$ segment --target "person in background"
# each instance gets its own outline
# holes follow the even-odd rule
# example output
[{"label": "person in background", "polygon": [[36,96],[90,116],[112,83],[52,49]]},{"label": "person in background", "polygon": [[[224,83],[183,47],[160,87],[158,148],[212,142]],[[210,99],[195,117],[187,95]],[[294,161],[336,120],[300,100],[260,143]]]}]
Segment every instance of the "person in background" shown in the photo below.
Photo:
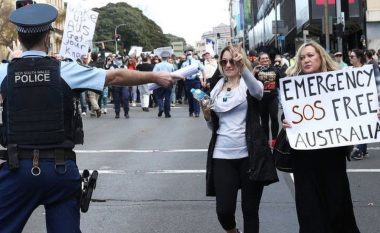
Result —
[{"label": "person in background", "polygon": [[[80,93],[79,97],[81,109],[81,112],[82,116],[86,116],[87,114],[87,108],[88,110],[87,103],[87,91],[84,91]],[[88,53],[80,55],[82,56],[77,60],[77,62],[84,65],[89,65],[87,64],[91,61],[90,60]]]},{"label": "person in background", "polygon": [[[255,160],[262,156],[266,157],[265,151],[271,154],[268,144],[258,143],[254,145],[253,141],[265,141],[266,136],[260,124],[259,110],[259,102],[263,95],[263,84],[254,77],[251,70],[251,63],[246,57],[241,47],[226,46],[221,52],[219,62],[219,69],[224,77],[218,81],[211,91],[210,97],[213,101],[213,106],[211,107],[205,103],[201,103],[203,114],[208,126],[213,131],[208,150],[206,177],[206,196],[216,196],[216,211],[219,222],[227,233],[240,233],[236,226],[235,215],[238,190],[241,189],[241,204],[244,226],[244,232],[259,233],[259,207],[262,195],[264,184],[258,181],[252,180],[251,173],[260,173],[259,169],[252,166],[260,161]],[[274,163],[271,163],[267,174],[271,173],[273,177],[267,185],[278,180]]]},{"label": "person in background", "polygon": [[[349,155],[351,146],[306,150],[293,150],[294,162],[294,174],[295,197],[297,214],[299,225],[299,233],[359,233],[354,214],[349,184],[346,169],[346,159]],[[313,41],[304,44],[300,46],[295,57],[296,64],[289,68],[286,72],[288,76],[296,76],[306,74],[312,74],[322,72],[333,71],[338,69],[337,64],[332,60],[323,47]],[[291,128],[292,124],[287,120],[283,119],[283,128]]]},{"label": "person in background", "polygon": [[206,51],[204,54],[204,72],[206,76],[204,78],[203,76],[202,82],[201,84],[205,92],[209,92],[208,91],[210,87],[208,79],[211,78],[217,69],[218,68],[217,61],[211,56],[210,52]]},{"label": "person in background", "polygon": [[374,52],[373,50],[369,50],[365,52],[366,60],[366,64],[367,64],[376,65],[374,64],[378,65],[378,62],[374,57],[375,54],[372,52]]},{"label": "person in background", "polygon": [[[113,99],[113,87],[111,86],[105,86],[103,89],[100,99],[101,104],[99,105],[102,106],[102,114],[107,114],[108,111],[107,110],[108,99],[109,95],[111,99],[110,103],[114,102]],[[113,60],[111,56],[107,56],[107,57],[105,60],[104,69],[106,70],[115,69],[119,68],[113,63]]]},{"label": "person in background", "polygon": [[[175,107],[176,105],[176,95],[177,83],[175,83],[172,88],[170,100],[171,102],[171,107]],[[175,61],[176,61],[176,58],[174,54],[172,54],[171,57],[168,58],[168,63],[172,64],[174,68],[174,71],[179,69],[178,68],[177,65]]]},{"label": "person in background", "polygon": [[251,49],[252,50],[249,50],[248,54],[248,58],[251,63],[252,68],[254,68],[257,64],[258,66],[257,55],[257,54],[255,50]]},{"label": "person in background", "polygon": [[275,56],[274,63],[275,64],[273,64],[275,68],[277,68],[280,73],[280,76],[283,77],[286,75],[285,72],[287,70],[288,66],[284,61],[288,61],[282,57],[282,56],[278,54]]},{"label": "person in background", "polygon": [[[98,102],[100,94],[93,91],[89,91],[87,92],[88,94],[89,100],[91,107],[91,111],[90,115],[91,117],[95,117],[95,116],[99,118],[101,115],[101,111]],[[100,58],[98,62],[98,54],[94,52],[92,52],[90,61],[87,65],[91,67],[102,68],[102,63],[103,63]]]},{"label": "person in background", "polygon": [[[198,74],[193,74],[195,75],[188,76],[186,77],[185,84],[185,93],[187,97],[188,101],[189,109],[189,117],[199,117],[200,111],[200,107],[198,102],[193,96],[190,90],[193,88],[196,89],[200,89],[201,87],[201,82]],[[186,61],[183,62],[182,67],[182,68],[187,66],[194,65],[198,66],[198,68],[202,73],[203,77],[205,77],[204,66],[200,61],[193,58],[193,52],[192,50],[188,50],[184,53],[186,53]]]},{"label": "person in background", "polygon": [[[153,91],[153,93],[156,99],[158,106],[158,117],[161,117],[163,113],[165,114],[165,118],[170,118],[171,116],[170,112],[171,104],[171,95],[172,87],[159,87]],[[169,63],[168,60],[170,56],[170,54],[168,51],[164,51],[160,54],[162,61],[154,66],[153,71],[154,72],[166,71],[167,72],[173,72],[174,68],[173,64]]]},{"label": "person in background", "polygon": [[[178,104],[182,104],[183,100],[183,96],[186,100],[185,87],[185,85],[184,80],[178,80],[177,85],[176,95],[176,99]],[[186,61],[186,56],[184,55],[180,55],[179,57],[179,61],[177,65],[178,69],[180,69],[182,68],[182,64]]]},{"label": "person in background", "polygon": [[[350,62],[353,67],[361,67],[367,63],[366,56],[364,53],[364,51],[360,49],[354,49],[350,52],[349,59],[350,57]],[[369,157],[369,154],[367,150],[367,144],[359,144],[354,147],[351,153],[350,157],[355,160],[361,160]]]},{"label": "person in background", "polygon": [[374,60],[374,63],[375,61],[377,65],[379,62],[379,58],[375,50],[373,49],[369,49],[370,53],[371,52],[373,60]]},{"label": "person in background", "polygon": [[[285,73],[288,67],[288,63],[287,59],[283,58],[281,55],[277,54],[275,57],[274,62],[274,67],[278,69],[280,76],[280,78],[285,77],[286,75]],[[280,109],[282,108],[281,103],[280,87],[278,84],[276,88],[277,89],[277,93],[278,105]],[[286,61],[285,63],[283,62]]]},{"label": "person in background", "polygon": [[[138,87],[136,86],[131,86],[130,88],[131,102],[131,106],[134,107],[136,106],[137,98]],[[137,62],[137,61],[136,57],[133,56],[129,58],[125,68],[132,70],[136,70]]]},{"label": "person in background", "polygon": [[[148,87],[148,84],[144,84],[138,86],[140,92],[141,106],[143,111],[148,112],[149,112],[149,99],[150,91]],[[154,65],[152,65],[150,60],[150,56],[146,55],[142,55],[142,63],[137,65],[136,70],[143,71],[153,71]]]},{"label": "person in background", "polygon": [[[276,141],[277,136],[279,128],[278,117],[278,111],[279,105],[278,94],[277,90],[279,86],[279,80],[281,77],[279,70],[272,65],[268,53],[261,52],[258,57],[259,65],[256,66],[253,71],[256,78],[262,82],[264,86],[264,95],[260,103],[260,113],[263,127],[267,137],[268,144],[273,147]],[[271,133],[271,141],[269,139]],[[270,128],[269,125],[269,120],[270,122]]]},{"label": "person in background", "polygon": [[339,69],[344,69],[348,67],[348,66],[343,60],[343,53],[338,51],[339,52],[334,53],[334,59],[335,61],[338,65]]}]

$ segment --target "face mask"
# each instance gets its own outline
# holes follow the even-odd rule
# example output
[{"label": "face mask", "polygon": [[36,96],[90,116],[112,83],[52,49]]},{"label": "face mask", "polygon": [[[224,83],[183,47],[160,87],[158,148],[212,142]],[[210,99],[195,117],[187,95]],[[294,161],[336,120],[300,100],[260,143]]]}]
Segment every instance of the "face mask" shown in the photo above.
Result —
[{"label": "face mask", "polygon": [[119,60],[116,60],[115,62],[115,66],[116,64],[119,68],[122,64],[123,63]]}]

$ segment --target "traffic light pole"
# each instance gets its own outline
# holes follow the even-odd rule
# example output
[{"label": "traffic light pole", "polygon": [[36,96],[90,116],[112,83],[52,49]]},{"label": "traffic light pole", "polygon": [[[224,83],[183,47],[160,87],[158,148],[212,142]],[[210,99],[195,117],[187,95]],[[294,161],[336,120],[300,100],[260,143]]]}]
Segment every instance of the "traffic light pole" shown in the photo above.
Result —
[{"label": "traffic light pole", "polygon": [[[336,9],[337,23],[338,31],[339,29],[340,24],[343,24],[342,14],[341,9],[341,0],[336,0]],[[343,36],[339,34],[341,33],[338,33],[337,38],[338,50],[339,52],[343,52],[342,37]],[[344,26],[343,28],[343,33],[344,31]]]},{"label": "traffic light pole", "polygon": [[122,26],[126,26],[128,24],[120,24],[115,27],[114,35],[115,39],[114,37],[115,41],[115,54],[119,53],[118,52],[117,43],[117,35],[116,37],[117,33],[117,29]]},{"label": "traffic light pole", "polygon": [[330,45],[329,32],[329,28],[328,24],[329,20],[328,13],[328,0],[324,0],[324,25],[325,41],[325,48],[327,52],[330,52]]}]

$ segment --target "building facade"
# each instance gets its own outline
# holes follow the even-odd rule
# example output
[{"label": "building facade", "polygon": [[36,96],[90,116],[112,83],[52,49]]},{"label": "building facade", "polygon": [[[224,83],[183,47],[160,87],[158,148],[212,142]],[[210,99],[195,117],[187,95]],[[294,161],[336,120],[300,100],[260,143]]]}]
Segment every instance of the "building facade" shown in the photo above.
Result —
[{"label": "building facade", "polygon": [[380,1],[378,0],[367,0],[367,4],[366,19],[367,23],[366,24],[366,32],[367,38],[368,48],[377,50],[380,49]]},{"label": "building facade", "polygon": [[212,31],[207,32],[203,33],[202,38],[201,36],[201,41],[198,41],[196,45],[195,50],[197,53],[202,54],[206,51],[206,44],[209,43],[213,44],[213,49],[215,54],[219,54],[221,50],[231,42],[231,29],[230,25],[227,25],[222,23],[217,26],[213,27]]},{"label": "building facade", "polygon": [[64,27],[65,17],[65,4],[63,0],[39,0],[35,2],[42,3],[46,3],[52,5],[56,7],[58,11],[58,15],[57,19],[53,24],[54,31],[51,35],[51,48],[50,55],[54,55],[59,53],[62,40]]},{"label": "building facade", "polygon": [[[232,34],[232,40],[241,40],[243,32],[247,49],[257,49],[271,47],[276,49],[278,53],[288,52],[294,54],[299,45],[310,40],[314,40],[325,46],[326,49],[332,52],[342,49],[345,52],[354,48],[379,48],[380,31],[378,30],[380,22],[380,0],[328,0],[325,6],[325,0],[230,0],[230,7]],[[250,8],[251,17],[246,16]],[[324,16],[325,9],[327,9],[328,15]]]},{"label": "building facade", "polygon": [[[65,6],[63,0],[38,0],[35,2],[40,3],[46,3],[52,5],[56,7],[58,11],[58,16],[57,20],[53,24],[54,32],[52,32],[51,37],[51,50],[49,54],[50,55],[54,55],[58,53],[59,53],[60,47],[61,45],[63,32],[65,16]],[[6,48],[6,46],[2,46],[1,48],[0,46],[0,58],[4,59],[8,58],[9,53],[8,52]],[[12,8],[15,9],[15,0],[3,0],[1,4],[11,4]],[[16,40],[16,34],[14,40],[15,42]]]}]

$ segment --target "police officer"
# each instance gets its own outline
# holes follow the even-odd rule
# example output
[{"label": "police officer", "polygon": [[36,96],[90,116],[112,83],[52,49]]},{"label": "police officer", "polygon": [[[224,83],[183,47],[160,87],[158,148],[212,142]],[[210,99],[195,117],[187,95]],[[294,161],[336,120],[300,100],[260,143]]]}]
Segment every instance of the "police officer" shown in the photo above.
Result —
[{"label": "police officer", "polygon": [[76,90],[90,90],[101,92],[104,86],[111,85],[124,85],[129,86],[153,82],[163,86],[171,86],[175,80],[182,77],[166,72],[141,72],[124,69],[107,70],[85,67],[73,62],[60,62],[46,56],[50,46],[50,37],[49,32],[52,28],[51,24],[57,18],[57,11],[54,7],[47,4],[36,4],[20,8],[10,14],[9,20],[16,25],[19,39],[25,50],[20,58],[14,59],[8,64],[0,64],[0,72],[1,94],[4,99],[3,118],[2,145],[8,149],[0,155],[0,233],[15,233],[22,232],[23,227],[34,210],[40,205],[45,205],[47,232],[62,233],[75,233],[80,232],[80,206],[81,178],[75,160],[75,153],[73,149],[76,143],[81,142],[81,136],[77,113],[73,100]]},{"label": "police officer", "polygon": [[[165,113],[165,118],[169,118],[171,117],[170,112],[171,96],[172,88],[170,87],[161,87],[154,90],[153,89],[153,93],[155,97],[158,104],[158,117],[161,117],[163,112]],[[170,52],[165,50],[161,52],[160,57],[161,55],[162,62],[159,63],[154,66],[153,72],[162,71],[174,72],[174,65],[168,62],[168,58],[171,56]]]},{"label": "police officer", "polygon": [[[188,76],[186,77],[185,82],[185,93],[187,97],[189,106],[189,116],[199,117],[200,111],[200,107],[198,102],[193,96],[190,90],[193,88],[196,89],[200,89],[201,87],[201,81],[198,74],[193,74],[195,75]],[[202,72],[202,77],[206,77],[206,75],[204,71],[204,65],[198,60],[194,59],[193,54],[193,50],[189,49],[185,51],[186,57],[186,61],[184,61],[181,68],[192,65],[197,65],[199,70]]]}]

